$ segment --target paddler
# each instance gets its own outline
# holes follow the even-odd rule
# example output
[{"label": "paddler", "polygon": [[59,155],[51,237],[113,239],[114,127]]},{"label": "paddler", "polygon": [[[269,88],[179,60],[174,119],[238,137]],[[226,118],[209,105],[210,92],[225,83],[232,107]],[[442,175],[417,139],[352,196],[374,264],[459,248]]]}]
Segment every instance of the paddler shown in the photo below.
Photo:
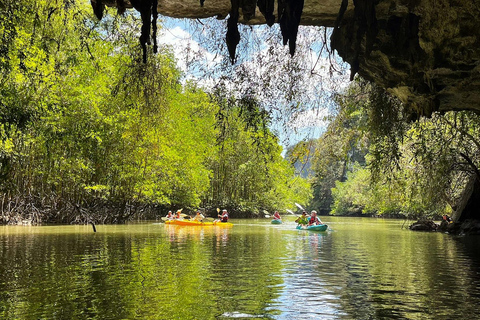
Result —
[{"label": "paddler", "polygon": [[219,214],[218,217],[219,217],[221,222],[228,222],[228,213],[226,209],[223,209],[222,214]]},{"label": "paddler", "polygon": [[273,216],[275,220],[281,220],[281,217],[278,211],[275,211],[274,216]]},{"label": "paddler", "polygon": [[307,225],[308,223],[308,221],[307,216],[305,211],[303,211],[301,216],[296,219],[295,222],[300,225]]},{"label": "paddler", "polygon": [[308,223],[309,226],[314,225],[316,225],[323,224],[321,220],[317,217],[317,212],[314,210],[312,210],[309,222]]},{"label": "paddler", "polygon": [[195,221],[199,221],[199,222],[203,221],[204,217],[205,218],[203,214],[201,214],[200,210],[197,210],[196,215],[194,218]]}]

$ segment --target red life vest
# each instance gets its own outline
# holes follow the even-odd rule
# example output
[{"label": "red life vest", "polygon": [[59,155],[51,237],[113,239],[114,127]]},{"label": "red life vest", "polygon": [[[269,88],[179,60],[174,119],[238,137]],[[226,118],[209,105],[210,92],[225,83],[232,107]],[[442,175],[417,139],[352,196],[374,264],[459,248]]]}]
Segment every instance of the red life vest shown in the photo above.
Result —
[{"label": "red life vest", "polygon": [[222,213],[221,220],[223,222],[228,222],[228,213],[224,213],[223,215]]}]

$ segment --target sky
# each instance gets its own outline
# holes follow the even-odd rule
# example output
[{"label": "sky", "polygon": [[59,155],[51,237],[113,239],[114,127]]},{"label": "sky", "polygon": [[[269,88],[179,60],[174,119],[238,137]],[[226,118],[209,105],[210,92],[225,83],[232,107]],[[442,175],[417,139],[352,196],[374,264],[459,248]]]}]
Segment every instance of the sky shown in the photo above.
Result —
[{"label": "sky", "polygon": [[284,149],[300,141],[318,138],[325,131],[329,117],[335,109],[332,95],[345,89],[349,84],[347,71],[348,67],[336,56],[328,55],[328,47],[323,43],[329,43],[322,37],[324,30],[317,27],[300,27],[297,43],[297,50],[293,59],[288,53],[288,46],[283,46],[278,25],[271,28],[264,26],[240,26],[241,41],[237,49],[237,61],[233,66],[229,61],[224,39],[226,30],[226,23],[213,18],[201,20],[175,19],[161,16],[160,22],[162,26],[158,41],[160,45],[168,45],[174,52],[178,66],[184,73],[184,81],[193,80],[207,91],[220,82],[240,92],[254,92],[256,97],[272,115],[272,130],[277,134]]}]

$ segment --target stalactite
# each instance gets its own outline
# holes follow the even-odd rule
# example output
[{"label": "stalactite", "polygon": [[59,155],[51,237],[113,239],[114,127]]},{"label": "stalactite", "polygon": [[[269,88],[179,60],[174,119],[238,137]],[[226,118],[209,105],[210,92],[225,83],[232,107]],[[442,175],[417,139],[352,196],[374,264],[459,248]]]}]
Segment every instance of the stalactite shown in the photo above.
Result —
[{"label": "stalactite", "polygon": [[242,0],[241,3],[242,12],[244,20],[247,21],[255,17],[255,13],[257,5],[257,0]]},{"label": "stalactite", "polygon": [[[131,0],[130,3],[140,13],[142,21],[141,35],[139,39],[142,47],[143,55],[143,62],[146,63],[147,59],[147,49],[146,44],[151,45],[151,36],[152,36],[154,45],[153,50],[156,54],[158,50],[156,35],[157,36],[158,0]],[[91,4],[95,14],[98,19],[102,19],[105,7],[105,5],[102,0],[91,0]],[[117,12],[120,14],[125,13],[126,5],[124,0],[116,0]],[[153,28],[153,35],[150,34]]]},{"label": "stalactite", "polygon": [[[275,15],[273,15],[274,7],[274,0],[245,0],[241,3],[240,0],[231,0],[231,9],[230,16],[227,23],[227,31],[226,40],[231,62],[234,63],[235,59],[236,48],[240,39],[240,35],[238,31],[238,25],[240,2],[242,5],[242,12],[246,21],[255,15],[255,7],[258,6],[259,10],[264,16],[268,25],[271,26],[275,23]],[[304,0],[278,0],[278,16],[284,45],[289,44],[289,50],[292,57],[294,55],[296,47],[296,40],[304,4]]]},{"label": "stalactite", "polygon": [[[375,7],[378,0],[353,0],[354,8],[354,12],[353,27],[351,28],[353,43],[353,48],[354,56],[351,63],[351,73],[350,78],[352,81],[360,66],[360,56],[365,55],[367,56],[371,53],[378,31]],[[332,48],[338,48],[341,42],[340,36],[341,38],[340,30],[343,17],[348,5],[348,0],[342,0],[341,6],[334,28],[331,38],[331,44]],[[362,43],[365,36],[365,49],[362,51]]]},{"label": "stalactite", "polygon": [[152,26],[153,32],[152,36],[154,45],[153,48],[153,52],[156,53],[157,53],[158,49],[157,40],[157,29],[158,9],[158,0],[153,0],[152,3],[152,18],[153,16],[152,22]]},{"label": "stalactite", "polygon": [[147,51],[146,44],[151,45],[151,34],[150,36],[151,29],[151,25],[153,26],[154,48],[154,52],[158,51],[157,50],[156,35],[156,22],[158,14],[157,11],[157,0],[131,0],[131,4],[136,10],[140,12],[142,21],[141,35],[139,39],[142,47],[143,55],[143,62],[146,63],[147,59]]},{"label": "stalactite", "polygon": [[273,15],[274,9],[274,0],[257,0],[257,5],[260,11],[263,15],[265,17],[267,25],[271,27],[274,24],[275,20],[275,15]]},{"label": "stalactite", "polygon": [[[226,42],[232,64],[235,63],[236,49],[240,40],[240,34],[238,30],[239,12],[241,7],[244,19],[247,21],[255,16],[255,11],[257,6],[265,18],[267,24],[271,26],[275,23],[274,6],[274,0],[231,0],[231,7],[230,16],[227,22]],[[297,35],[304,4],[304,0],[278,0],[278,16],[284,45],[289,44],[289,52],[293,56],[295,52]],[[130,3],[140,13],[142,21],[141,35],[139,40],[142,47],[143,55],[143,61],[146,62],[147,58],[147,45],[151,45],[151,36],[150,34],[153,28],[153,34],[152,34],[154,45],[153,50],[156,54],[158,50],[156,38],[157,32],[158,0],[131,0]],[[103,16],[105,5],[102,0],[90,0],[95,14],[100,20]],[[125,0],[116,0],[117,9],[119,14],[123,13],[126,7]],[[200,6],[204,5],[205,0],[200,0]]]},{"label": "stalactite", "polygon": [[239,0],[231,0],[231,6],[232,4],[229,20],[228,18],[227,27],[226,39],[227,47],[229,52],[231,63],[235,64],[236,48],[240,40],[240,35],[238,30],[239,8]]},{"label": "stalactite", "polygon": [[279,22],[281,28],[281,32],[283,41],[283,45],[286,45],[288,41],[287,30],[286,26],[283,26],[282,28],[282,21],[284,24],[284,20],[282,20],[282,16],[283,17],[286,10],[286,5],[287,7],[286,1],[288,0],[277,0],[277,14]]},{"label": "stalactite", "polygon": [[289,44],[290,55],[293,56],[295,52],[297,35],[304,4],[304,0],[278,0],[278,14],[283,40],[283,45]]},{"label": "stalactite", "polygon": [[99,20],[101,20],[102,19],[105,8],[105,5],[102,0],[91,0],[91,3],[94,13]]},{"label": "stalactite", "polygon": [[126,5],[124,0],[116,0],[117,12],[117,14],[123,15],[121,14],[125,13],[126,9]]}]

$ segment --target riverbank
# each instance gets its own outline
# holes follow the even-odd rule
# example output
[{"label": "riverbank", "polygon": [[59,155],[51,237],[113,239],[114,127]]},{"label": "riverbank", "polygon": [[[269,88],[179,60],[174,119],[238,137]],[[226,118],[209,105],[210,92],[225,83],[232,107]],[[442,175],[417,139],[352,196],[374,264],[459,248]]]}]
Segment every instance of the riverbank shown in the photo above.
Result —
[{"label": "riverbank", "polygon": [[467,220],[459,222],[452,222],[442,221],[439,225],[432,220],[419,220],[409,226],[409,229],[413,231],[443,232],[455,235],[480,235],[480,221],[476,220]]},{"label": "riverbank", "polygon": [[16,197],[6,198],[4,195],[0,208],[1,212],[0,217],[0,224],[7,225],[37,225],[50,223],[57,224],[85,224],[89,223],[102,224],[113,224],[124,223],[131,220],[140,219],[153,219],[161,213],[164,208],[157,205],[147,204],[129,201],[121,202],[113,202],[100,199],[95,199],[87,203],[76,203],[58,198],[42,199],[33,196],[28,198],[20,197]]},{"label": "riverbank", "polygon": [[[133,201],[121,201],[115,202],[97,198],[86,201],[76,202],[68,201],[59,197],[42,198],[33,196],[27,197],[8,197],[4,195],[0,204],[0,225],[29,225],[52,224],[86,224],[90,223],[101,224],[120,224],[135,220],[157,220],[161,217],[166,216],[169,210],[174,212],[182,208],[182,213],[194,216],[199,208],[205,216],[216,218],[218,214],[217,210],[218,206],[202,206],[193,208],[177,205],[163,205]],[[231,218],[259,218],[265,215],[259,211],[258,213],[239,209],[233,206],[221,206],[221,209],[227,209]]]}]

